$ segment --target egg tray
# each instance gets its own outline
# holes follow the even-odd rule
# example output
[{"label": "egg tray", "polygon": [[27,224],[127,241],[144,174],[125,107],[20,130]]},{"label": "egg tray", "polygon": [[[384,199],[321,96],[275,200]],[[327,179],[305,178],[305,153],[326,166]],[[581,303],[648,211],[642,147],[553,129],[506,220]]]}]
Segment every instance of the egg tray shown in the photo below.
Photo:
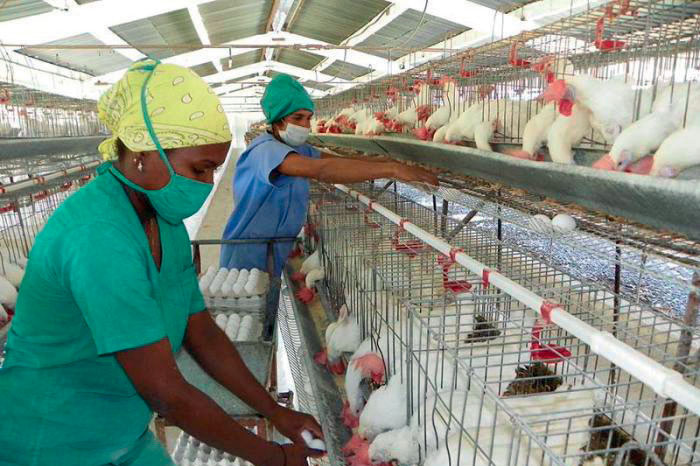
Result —
[{"label": "egg tray", "polygon": [[263,293],[264,294],[247,297],[209,297],[205,296],[204,298],[207,309],[223,312],[237,312],[241,311],[250,312],[263,312],[267,302],[268,290]]},{"label": "egg tray", "polygon": [[179,436],[171,456],[176,465],[181,466],[242,466],[251,464],[246,461],[211,447],[201,442],[183,431]]},{"label": "egg tray", "polygon": [[250,315],[253,319],[252,330],[249,338],[242,340],[238,338],[231,339],[234,341],[261,341],[263,328],[263,319],[264,313],[260,312],[241,312],[228,309],[208,309],[215,321],[219,315],[225,315],[227,318],[234,314],[238,314],[242,320],[246,315]]}]

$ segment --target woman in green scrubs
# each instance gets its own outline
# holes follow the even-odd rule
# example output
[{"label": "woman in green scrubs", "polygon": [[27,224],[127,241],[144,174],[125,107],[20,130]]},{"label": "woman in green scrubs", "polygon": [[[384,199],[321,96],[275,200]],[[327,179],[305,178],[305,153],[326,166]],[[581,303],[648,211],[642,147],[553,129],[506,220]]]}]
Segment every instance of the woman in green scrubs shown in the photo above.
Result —
[{"label": "woman in green scrubs", "polygon": [[[98,102],[100,117],[114,135],[99,146],[109,163],[99,168],[99,176],[64,202],[46,224],[32,249],[7,344],[5,364],[0,370],[0,465],[167,465],[173,463],[148,429],[154,411],[205,443],[260,465],[302,465],[314,452],[306,448],[300,434],[304,430],[323,436],[314,418],[279,406],[247,369],[236,350],[205,309],[192,261],[189,239],[182,221],[200,208],[213,187],[213,171],[224,162],[231,139],[228,123],[218,98],[201,78],[186,68],[146,60],[136,63]],[[261,439],[240,426],[209,398],[185,381],[174,362],[174,353],[183,346],[214,379],[266,417],[295,444],[281,446]]]}]

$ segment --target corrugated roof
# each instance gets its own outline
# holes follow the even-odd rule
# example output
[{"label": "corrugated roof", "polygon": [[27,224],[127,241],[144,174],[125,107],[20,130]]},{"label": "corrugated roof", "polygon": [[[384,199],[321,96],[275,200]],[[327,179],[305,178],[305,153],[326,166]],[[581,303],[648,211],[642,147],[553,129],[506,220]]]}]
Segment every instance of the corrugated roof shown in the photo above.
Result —
[{"label": "corrugated roof", "polygon": [[199,10],[212,43],[224,43],[264,32],[267,20],[272,4],[272,0],[217,0],[199,5]]},{"label": "corrugated roof", "polygon": [[0,22],[16,19],[52,11],[53,9],[50,5],[40,0],[8,0],[0,9]]},{"label": "corrugated roof", "polygon": [[333,64],[323,70],[324,74],[335,76],[343,79],[350,80],[369,73],[372,69],[345,62],[337,59]]},{"label": "corrugated roof", "polygon": [[[338,44],[361,28],[389,5],[389,2],[382,0],[304,0],[300,11],[296,14],[296,18],[288,31],[314,39],[331,43]],[[291,12],[295,10],[301,0],[296,0],[292,7]]]},{"label": "corrugated roof", "polygon": [[[383,47],[422,48],[428,47],[470,29],[462,25],[455,23],[427,14],[423,17],[422,12],[413,9],[409,9],[360,44],[358,46],[373,47]],[[386,58],[390,57],[388,51],[371,51],[366,52]],[[394,50],[391,58],[397,58],[405,54],[405,50]]]},{"label": "corrugated roof", "polygon": [[181,9],[112,27],[111,30],[146,55],[150,54],[160,59],[187,52],[195,49],[186,50],[182,49],[175,50],[166,48],[150,49],[139,47],[143,45],[193,44],[201,46],[201,42],[195,29],[187,9]]},{"label": "corrugated roof", "polygon": [[332,86],[328,84],[325,84],[315,81],[308,80],[303,83],[304,86],[306,86],[324,91],[325,91],[332,88]]},{"label": "corrugated roof", "polygon": [[249,51],[242,54],[232,56],[230,59],[228,58],[221,59],[221,63],[224,71],[227,70],[243,66],[252,64],[260,61],[261,52],[259,49]]},{"label": "corrugated roof", "polygon": [[[18,50],[18,52],[46,62],[83,72],[96,76],[128,67],[132,61],[118,53],[110,50],[92,49],[37,49],[27,48]],[[71,45],[86,46],[105,45],[89,33],[67,38],[41,45]]]},{"label": "corrugated roof", "polygon": [[211,62],[207,62],[196,66],[191,67],[192,70],[196,72],[199,76],[203,77],[211,75],[217,73],[217,69],[215,67]]},{"label": "corrugated roof", "polygon": [[277,61],[290,65],[296,66],[307,69],[311,69],[322,61],[325,57],[304,51],[291,49],[281,49],[277,58]]}]

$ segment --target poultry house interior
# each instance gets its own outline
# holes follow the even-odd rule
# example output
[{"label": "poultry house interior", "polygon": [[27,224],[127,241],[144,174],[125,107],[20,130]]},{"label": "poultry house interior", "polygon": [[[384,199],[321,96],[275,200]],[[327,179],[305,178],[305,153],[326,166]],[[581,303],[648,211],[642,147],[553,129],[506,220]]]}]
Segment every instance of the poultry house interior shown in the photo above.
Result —
[{"label": "poultry house interior", "polygon": [[[195,214],[184,219],[200,294],[213,321],[233,345],[255,379],[278,404],[312,415],[322,427],[323,439],[304,433],[307,446],[325,453],[303,464],[364,466],[561,465],[700,465],[700,105],[700,2],[685,0],[362,0],[354,3],[337,0],[151,0],[144,6],[130,0],[0,0],[0,382],[24,274],[32,271],[32,248],[47,222],[62,204],[98,178],[103,160],[97,148],[110,134],[96,102],[137,59],[152,58],[191,69],[208,87],[228,121],[233,138],[224,163],[213,172],[213,191]],[[222,239],[237,201],[234,194],[238,164],[250,143],[271,133],[260,103],[268,84],[284,73],[302,85],[315,107],[307,141],[314,149],[339,158],[397,162],[436,174],[439,185],[386,177],[351,184],[311,179],[301,232],[272,238]],[[290,443],[264,416],[217,381],[186,348],[173,356],[181,376],[250,433],[283,446]],[[177,466],[220,466],[253,464],[220,446],[216,448],[157,413],[148,426]],[[219,259],[225,247],[247,241],[265,250],[267,267],[223,267]],[[295,246],[279,277],[269,262],[278,241]],[[28,458],[4,458],[0,439],[0,463],[21,464]]]}]

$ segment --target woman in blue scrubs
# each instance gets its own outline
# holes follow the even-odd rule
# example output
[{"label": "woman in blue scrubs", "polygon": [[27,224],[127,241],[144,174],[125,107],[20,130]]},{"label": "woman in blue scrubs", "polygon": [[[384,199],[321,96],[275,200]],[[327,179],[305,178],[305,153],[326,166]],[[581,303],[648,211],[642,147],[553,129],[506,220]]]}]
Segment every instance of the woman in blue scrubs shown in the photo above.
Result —
[{"label": "woman in blue scrubs", "polygon": [[[269,83],[261,101],[262,108],[271,129],[253,140],[238,160],[233,185],[235,206],[223,233],[223,240],[292,237],[297,236],[305,220],[309,197],[309,179],[330,183],[352,183],[387,178],[410,182],[415,181],[437,185],[437,177],[429,171],[392,161],[372,161],[368,159],[353,159],[338,157],[320,151],[306,143],[314,108],[313,102],[303,86],[290,76],[280,73]],[[261,244],[223,245],[220,257],[220,266],[230,268],[252,268],[267,269],[266,244]],[[279,276],[293,247],[292,242],[279,242],[274,245],[275,275]]]}]

